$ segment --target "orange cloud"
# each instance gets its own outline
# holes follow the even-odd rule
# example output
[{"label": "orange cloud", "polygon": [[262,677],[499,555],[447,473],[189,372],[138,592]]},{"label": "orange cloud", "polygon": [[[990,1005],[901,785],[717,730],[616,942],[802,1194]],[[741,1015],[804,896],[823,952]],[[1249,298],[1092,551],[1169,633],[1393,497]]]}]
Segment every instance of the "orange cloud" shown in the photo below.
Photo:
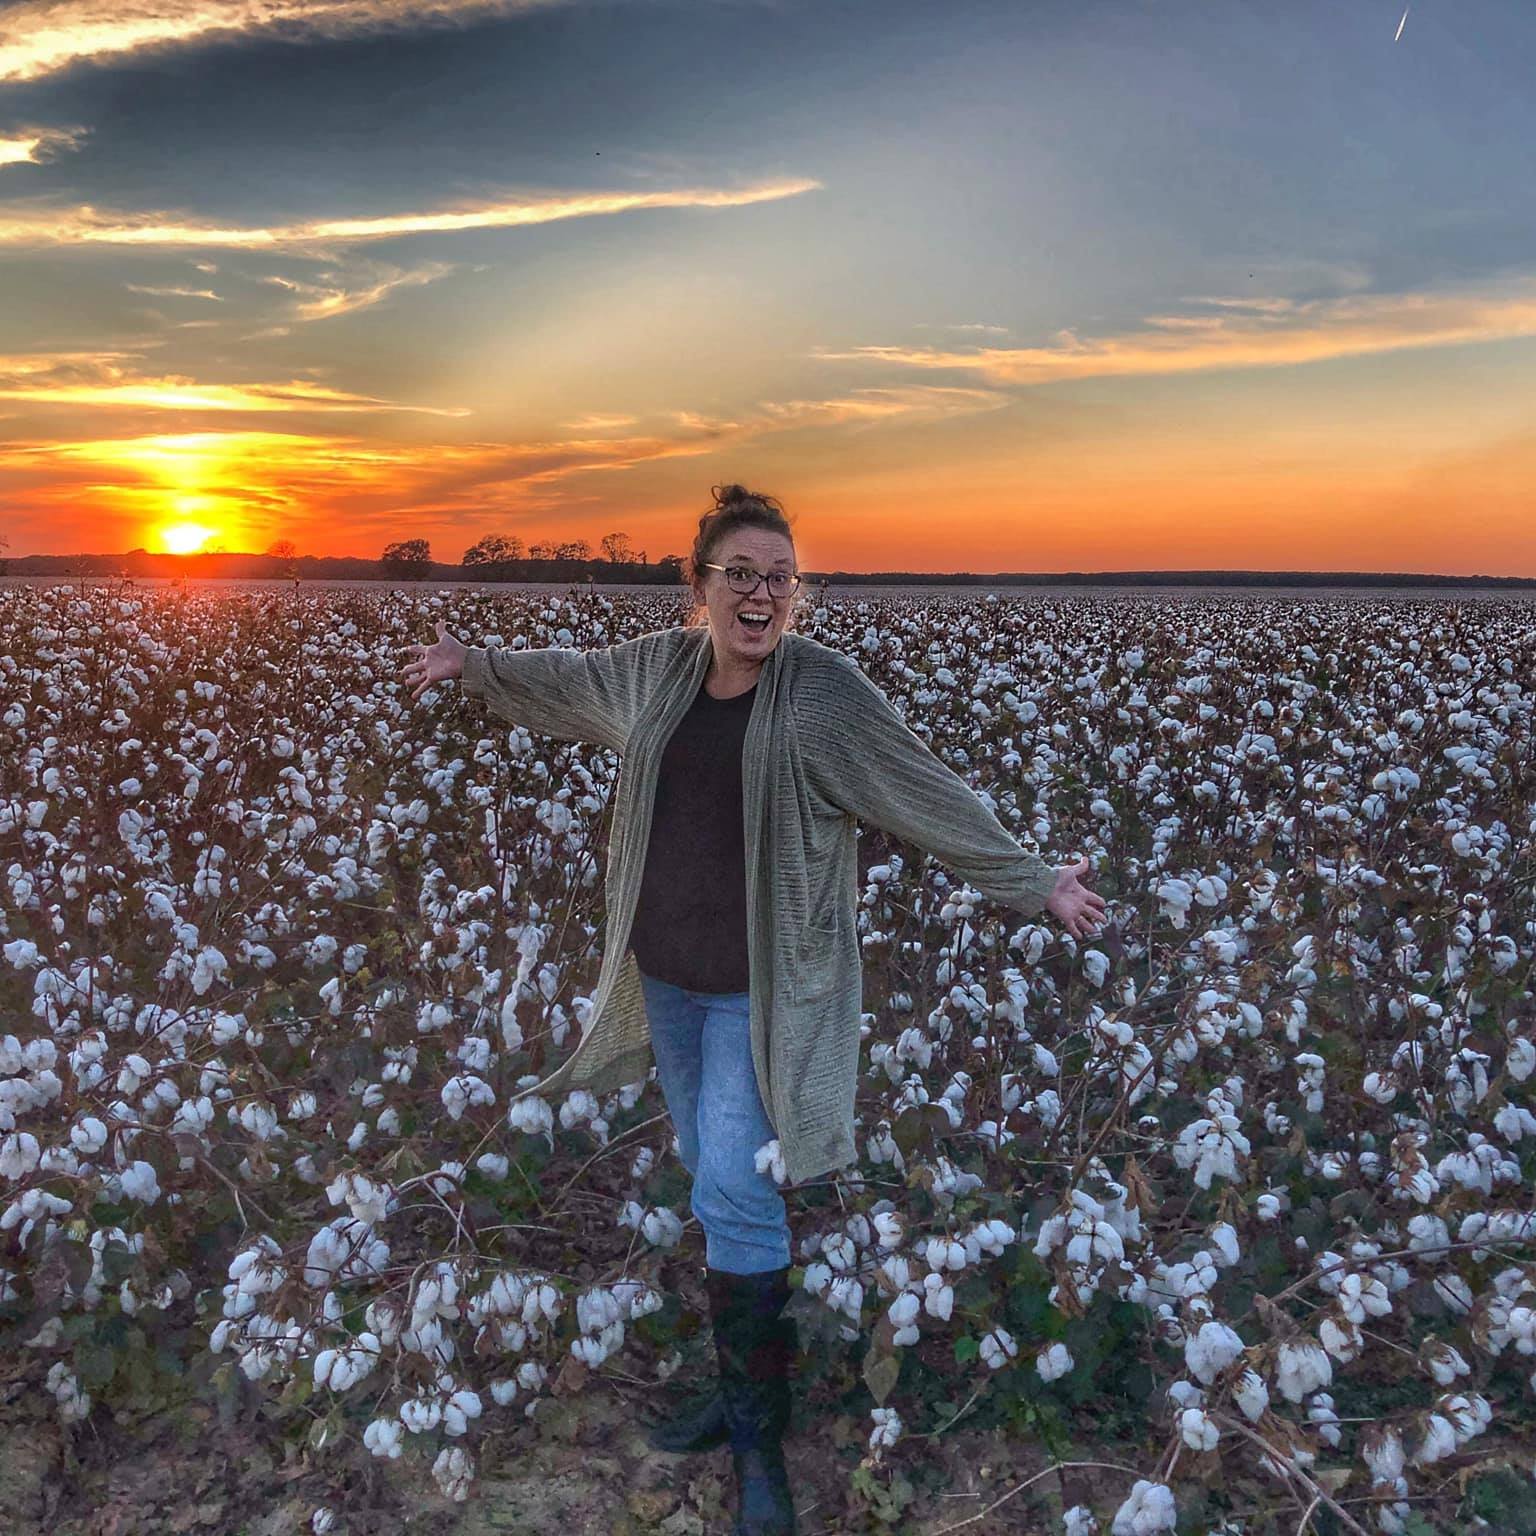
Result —
[{"label": "orange cloud", "polygon": [[412,412],[442,416],[465,416],[467,409],[409,405],[296,380],[279,383],[232,384],[204,383],[175,376],[143,377],[119,365],[129,354],[23,354],[0,357],[0,399],[56,406],[252,412]]},{"label": "orange cloud", "polygon": [[83,62],[98,62],[171,46],[202,44],[276,32],[295,37],[328,37],[368,31],[415,29],[486,19],[546,7],[553,0],[21,0],[0,17],[0,80],[32,80]]},{"label": "orange cloud", "polygon": [[294,224],[243,227],[200,224],[159,212],[133,213],[102,211],[83,205],[72,210],[14,209],[0,215],[0,245],[35,247],[88,244],[147,246],[229,247],[254,250],[338,246],[407,235],[536,225],[566,219],[608,215],[643,209],[740,207],[795,196],[821,187],[818,181],[802,178],[767,182],[739,189],[682,188],[659,192],[619,192],[565,193],[549,197],[496,201],[451,210],[410,212],[365,218],[342,218]]},{"label": "orange cloud", "polygon": [[587,435],[612,428],[586,422],[580,435],[504,443],[394,442],[261,431],[228,431],[97,438],[74,442],[32,441],[0,447],[0,485],[21,525],[32,519],[43,527],[58,507],[88,504],[135,527],[185,516],[220,528],[231,542],[245,535],[254,543],[298,517],[314,521],[328,542],[344,526],[349,537],[398,528],[403,518],[438,518],[454,524],[493,512],[539,504],[547,487],[579,475],[623,472],[673,459],[700,457],[738,447],[763,436],[806,427],[858,427],[899,420],[924,420],[994,409],[1008,398],[981,389],[915,388],[857,390],[835,399],[764,403],[738,421],[675,411],[665,428],[615,437]]},{"label": "orange cloud", "polygon": [[814,355],[827,360],[878,362],[914,369],[975,372],[996,385],[1037,385],[1078,379],[1149,376],[1226,369],[1279,367],[1407,349],[1499,340],[1536,335],[1536,282],[1526,280],[1501,292],[1454,291],[1342,297],[1309,301],[1211,299],[1198,301],[1219,308],[1215,315],[1154,315],[1143,322],[1147,329],[1085,340],[1071,330],[1059,331],[1050,346],[956,350],[868,345],[845,351],[818,350]]}]

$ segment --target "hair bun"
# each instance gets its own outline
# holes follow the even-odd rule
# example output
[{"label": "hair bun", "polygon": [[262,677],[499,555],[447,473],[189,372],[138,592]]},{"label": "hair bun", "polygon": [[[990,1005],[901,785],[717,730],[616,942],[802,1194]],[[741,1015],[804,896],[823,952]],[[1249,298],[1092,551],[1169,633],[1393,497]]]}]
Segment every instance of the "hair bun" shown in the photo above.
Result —
[{"label": "hair bun", "polygon": [[755,502],[760,500],[740,484],[711,487],[718,508],[725,508]]}]

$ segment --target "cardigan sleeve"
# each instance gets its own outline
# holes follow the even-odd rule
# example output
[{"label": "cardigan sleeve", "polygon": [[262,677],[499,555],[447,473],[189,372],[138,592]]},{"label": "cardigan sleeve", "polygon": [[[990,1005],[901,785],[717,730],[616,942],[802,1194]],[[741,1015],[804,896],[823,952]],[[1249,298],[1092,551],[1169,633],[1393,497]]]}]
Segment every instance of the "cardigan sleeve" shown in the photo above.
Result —
[{"label": "cardigan sleeve", "polygon": [[585,742],[623,751],[633,716],[648,635],[613,646],[590,650],[548,648],[468,647],[462,663],[461,685],[465,696],[483,701],[492,714],[503,720],[559,740]]},{"label": "cardigan sleeve", "polygon": [[802,746],[824,797],[848,813],[923,849],[990,899],[1032,917],[1042,911],[1056,881],[1056,869],[1016,841],[974,791],[912,732],[888,697],[850,660],[839,655],[828,670],[827,688],[815,690]]}]

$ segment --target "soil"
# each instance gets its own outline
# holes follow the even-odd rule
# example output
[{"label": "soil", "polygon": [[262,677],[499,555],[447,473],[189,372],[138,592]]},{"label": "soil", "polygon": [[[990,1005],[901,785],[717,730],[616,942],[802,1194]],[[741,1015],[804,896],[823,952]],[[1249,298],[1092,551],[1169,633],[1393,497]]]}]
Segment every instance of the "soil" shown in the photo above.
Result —
[{"label": "soil", "polygon": [[[331,1536],[369,1536],[383,1532],[431,1536],[708,1536],[732,1530],[733,1477],[728,1449],[681,1457],[653,1452],[644,1431],[661,1406],[663,1393],[652,1385],[595,1377],[575,1396],[545,1400],[532,1421],[501,1413],[471,1445],[479,1470],[467,1501],[457,1504],[439,1495],[420,1457],[382,1464],[361,1447],[359,1431],[316,1453],[268,1401],[221,1425],[216,1409],[200,1403],[138,1417],[98,1404],[85,1424],[61,1426],[36,1371],[14,1362],[0,1393],[0,1532],[17,1536],[310,1536],[313,1512],[324,1505],[337,1515]],[[965,1536],[1060,1531],[1062,1505],[1091,1497],[1101,1510],[1125,1479],[1094,1495],[1090,1484],[1064,1490],[1056,1473],[982,1514],[1048,1461],[1037,1448],[958,1427],[946,1435],[888,1453],[888,1466],[905,1489],[904,1507],[882,1520],[852,1490],[852,1477],[866,1451],[867,1418],[817,1408],[800,1397],[786,1444],[801,1534],[887,1532],[932,1536],[974,1515]]]}]

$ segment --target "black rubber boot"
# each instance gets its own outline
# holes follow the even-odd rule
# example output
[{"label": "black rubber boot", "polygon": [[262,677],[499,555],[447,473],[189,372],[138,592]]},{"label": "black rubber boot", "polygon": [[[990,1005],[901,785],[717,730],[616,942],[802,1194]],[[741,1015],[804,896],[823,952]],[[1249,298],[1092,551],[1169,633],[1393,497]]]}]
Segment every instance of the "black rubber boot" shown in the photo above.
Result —
[{"label": "black rubber boot", "polygon": [[[710,1450],[725,1444],[730,1436],[719,1380],[716,1376],[692,1394],[681,1394],[667,1399],[662,1408],[663,1417],[654,1423],[647,1433],[648,1444],[655,1450],[671,1454],[686,1454]],[[708,1268],[701,1265],[698,1276],[707,1286]],[[712,1334],[710,1343],[713,1354]]]},{"label": "black rubber boot", "polygon": [[720,1369],[721,1391],[737,1483],[736,1536],[795,1536],[797,1529],[782,1445],[790,1411],[790,1382],[798,1345],[793,1321],[780,1316],[790,1293],[787,1268],[746,1276],[708,1269],[706,1279]]}]

